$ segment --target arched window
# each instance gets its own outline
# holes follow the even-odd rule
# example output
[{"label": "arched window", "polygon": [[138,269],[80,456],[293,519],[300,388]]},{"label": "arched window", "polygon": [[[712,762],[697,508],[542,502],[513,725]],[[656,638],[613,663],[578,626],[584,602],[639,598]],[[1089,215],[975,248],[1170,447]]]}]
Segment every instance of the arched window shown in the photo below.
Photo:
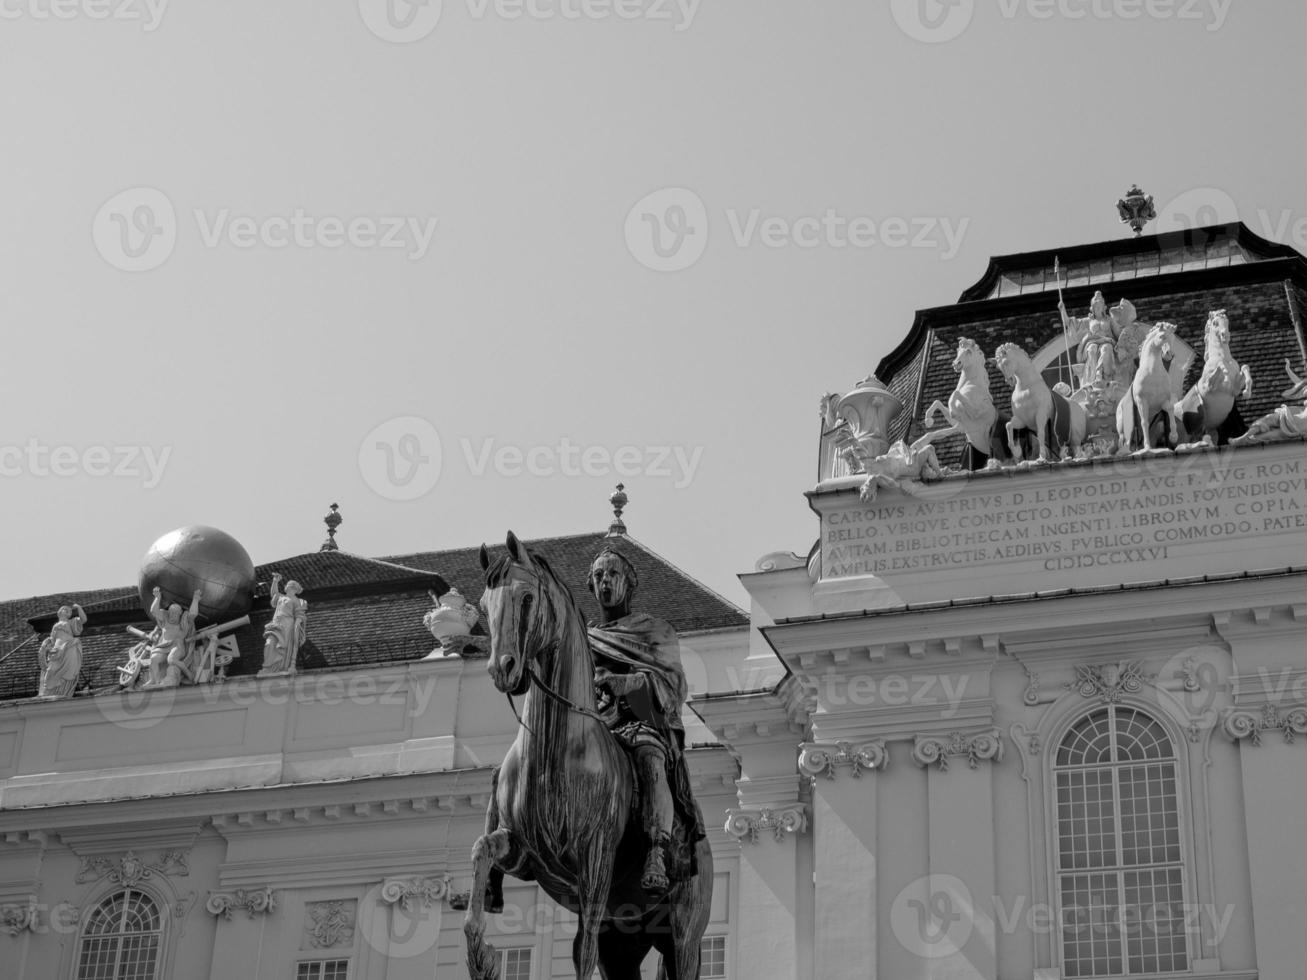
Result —
[{"label": "arched window", "polygon": [[78,961],[77,980],[156,980],[162,933],[162,920],[157,905],[150,897],[135,889],[125,889],[104,899],[88,916],[83,932]]},{"label": "arched window", "polygon": [[1079,720],[1060,742],[1055,758],[1058,873],[1064,978],[1110,977],[1187,971],[1184,872],[1179,821],[1176,754],[1170,738],[1161,725],[1144,711],[1112,704]]}]

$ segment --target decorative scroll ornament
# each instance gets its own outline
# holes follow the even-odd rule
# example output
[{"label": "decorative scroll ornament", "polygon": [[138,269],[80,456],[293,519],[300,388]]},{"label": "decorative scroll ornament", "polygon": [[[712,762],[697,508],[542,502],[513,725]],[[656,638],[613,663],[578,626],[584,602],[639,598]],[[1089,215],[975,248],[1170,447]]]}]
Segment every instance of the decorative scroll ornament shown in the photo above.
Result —
[{"label": "decorative scroll ornament", "polygon": [[830,779],[835,779],[837,767],[848,765],[855,777],[860,777],[863,770],[883,770],[888,766],[889,756],[883,740],[873,740],[856,744],[846,741],[834,743],[807,743],[802,746],[798,763],[800,771],[812,778],[823,774]]},{"label": "decorative scroll ornament", "polygon": [[223,892],[212,892],[204,906],[209,913],[230,920],[234,910],[243,910],[250,918],[273,911],[276,907],[276,900],[270,885],[260,889],[241,889]]},{"label": "decorative scroll ornament", "polygon": [[730,837],[757,844],[763,831],[770,831],[777,842],[783,842],[787,834],[805,833],[808,827],[807,809],[804,804],[797,803],[775,808],[745,808],[728,810],[725,831]]},{"label": "decorative scroll ornament", "polygon": [[39,926],[39,909],[35,903],[15,903],[11,904],[0,905],[0,930],[11,936],[16,936],[22,932],[28,930],[36,932]]},{"label": "decorative scroll ornament", "polygon": [[155,863],[147,864],[138,857],[134,851],[130,850],[120,858],[100,856],[83,858],[81,866],[75,881],[81,885],[107,878],[114,884],[131,887],[158,874],[166,876],[189,876],[188,850],[166,850]]},{"label": "decorative scroll ornament", "polygon": [[313,947],[329,948],[351,945],[354,935],[354,904],[341,900],[311,903],[306,907],[310,923],[309,931]]},{"label": "decorative scroll ornament", "polygon": [[1293,744],[1297,735],[1307,735],[1307,705],[1296,705],[1284,712],[1280,712],[1274,704],[1266,704],[1260,712],[1247,709],[1231,708],[1225,712],[1223,723],[1224,731],[1236,742],[1246,737],[1251,739],[1253,745],[1260,746],[1262,732],[1279,730],[1287,744]]},{"label": "decorative scroll ornament", "polygon": [[383,881],[380,891],[381,899],[391,905],[400,904],[408,914],[413,915],[413,903],[418,902],[423,909],[451,896],[451,884],[449,876],[436,877],[387,878]]},{"label": "decorative scroll ornament", "polygon": [[939,771],[947,771],[950,757],[965,756],[971,769],[977,769],[980,761],[1001,762],[1004,754],[1003,742],[999,730],[995,728],[982,732],[969,734],[957,731],[945,736],[917,735],[912,753],[913,760],[920,766],[927,767],[933,764],[938,765]]},{"label": "decorative scroll ornament", "polygon": [[1016,723],[1009,727],[1009,735],[1018,746],[1023,747],[1030,756],[1039,756],[1042,751],[1042,739],[1038,732],[1030,730],[1024,724]]},{"label": "decorative scroll ornament", "polygon": [[1136,694],[1141,691],[1145,680],[1140,662],[1122,661],[1114,664],[1090,665],[1075,665],[1076,679],[1069,687],[1077,691],[1084,698],[1098,698],[1107,703],[1118,703],[1126,694]]}]

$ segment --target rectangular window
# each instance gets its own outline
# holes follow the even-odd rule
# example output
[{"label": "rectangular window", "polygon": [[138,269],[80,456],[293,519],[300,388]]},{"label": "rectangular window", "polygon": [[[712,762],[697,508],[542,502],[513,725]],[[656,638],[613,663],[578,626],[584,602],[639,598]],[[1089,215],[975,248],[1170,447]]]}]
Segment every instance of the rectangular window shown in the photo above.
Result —
[{"label": "rectangular window", "polygon": [[297,962],[296,980],[348,980],[348,971],[349,963],[348,959],[304,961]]},{"label": "rectangular window", "polygon": [[502,950],[501,959],[501,972],[502,980],[531,980],[532,952],[531,948],[510,948]]},{"label": "rectangular window", "polygon": [[726,946],[727,936],[712,936],[703,938],[701,945],[701,962],[700,975],[703,980],[726,977]]}]

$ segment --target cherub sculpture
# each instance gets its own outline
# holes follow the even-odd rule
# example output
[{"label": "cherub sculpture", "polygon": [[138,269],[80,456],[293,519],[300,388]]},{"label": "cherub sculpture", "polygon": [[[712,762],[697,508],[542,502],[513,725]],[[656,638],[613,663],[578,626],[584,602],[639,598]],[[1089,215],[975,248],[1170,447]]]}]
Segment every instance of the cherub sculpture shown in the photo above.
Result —
[{"label": "cherub sculpture", "polygon": [[[1255,421],[1243,435],[1231,440],[1231,445],[1245,445],[1257,443],[1274,442],[1307,437],[1307,381],[1295,374],[1290,361],[1285,359],[1285,369],[1294,385],[1280,395],[1288,401],[1271,413]],[[1303,399],[1303,404],[1296,408],[1287,403]]]},{"label": "cherub sculpture", "polygon": [[280,590],[281,574],[273,572],[270,593],[270,601],[274,611],[272,619],[264,629],[265,645],[263,666],[258,675],[294,674],[297,654],[305,639],[307,602],[299,597],[303,587],[294,580],[288,581],[284,595]]},{"label": "cherub sculpture", "polygon": [[38,691],[38,697],[63,698],[73,695],[81,669],[82,651],[80,637],[87,618],[81,606],[74,603],[71,607],[66,605],[59,608],[56,621],[49,636],[43,640],[39,648],[38,659],[41,670]]}]

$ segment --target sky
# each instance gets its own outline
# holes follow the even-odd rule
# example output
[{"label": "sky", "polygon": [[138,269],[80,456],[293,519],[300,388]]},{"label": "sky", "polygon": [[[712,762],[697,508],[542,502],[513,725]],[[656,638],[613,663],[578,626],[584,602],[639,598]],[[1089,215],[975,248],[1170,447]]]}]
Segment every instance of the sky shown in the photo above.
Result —
[{"label": "sky", "polygon": [[902,0],[806,3],[750,0],[365,0],[199,3],[187,0],[0,0],[0,332],[0,597],[133,584],[153,540],[181,525],[210,524],[233,534],[259,564],[318,549],[329,504],[340,503],[342,549],[374,556],[603,529],[613,484],[626,484],[629,533],[731,599],[748,601],[736,577],[769,551],[807,551],[818,530],[803,494],[815,483],[820,396],[852,388],[905,336],[917,309],[948,304],[983,275],[989,256],[1125,237],[1114,203],[1136,182],[1157,199],[1160,228],[1241,218],[1260,234],[1307,249],[1307,129],[1300,118],[1307,5],[1261,0]]}]

